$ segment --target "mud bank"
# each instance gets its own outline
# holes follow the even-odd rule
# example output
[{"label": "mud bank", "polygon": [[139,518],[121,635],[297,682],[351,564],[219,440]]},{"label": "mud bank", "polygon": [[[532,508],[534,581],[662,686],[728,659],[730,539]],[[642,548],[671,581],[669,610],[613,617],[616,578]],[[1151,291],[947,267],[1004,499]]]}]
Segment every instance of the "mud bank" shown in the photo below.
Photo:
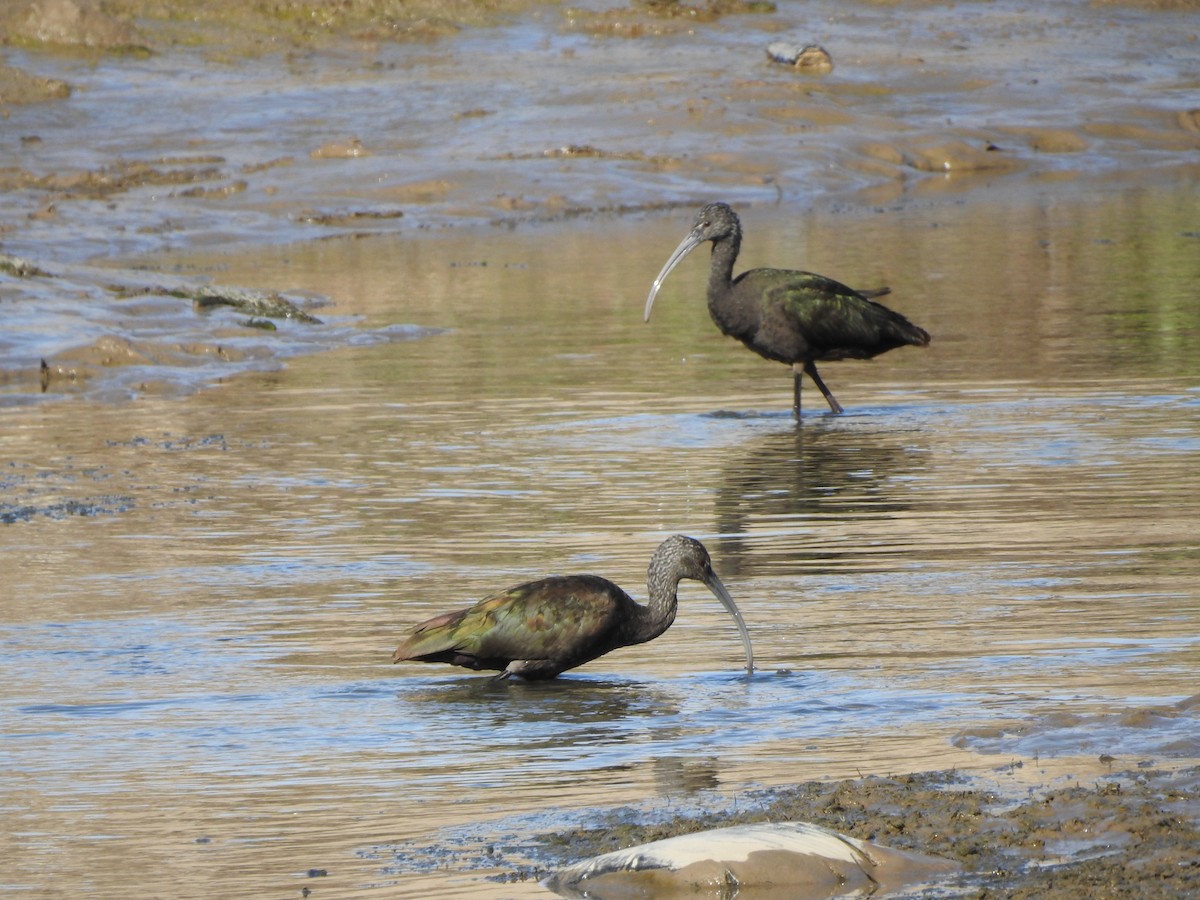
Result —
[{"label": "mud bank", "polygon": [[[954,12],[939,4],[642,4],[441,4],[440,12],[404,7],[422,27],[453,26],[435,42],[400,40],[407,28],[376,4],[202,4],[187,21],[162,13],[160,4],[39,0],[12,8],[0,24],[10,76],[7,140],[0,142],[0,183],[10,200],[0,212],[0,236],[8,251],[36,258],[129,256],[187,245],[306,240],[338,234],[391,233],[457,226],[501,226],[660,209],[719,197],[736,203],[847,204],[869,209],[1006,182],[1048,184],[1085,177],[1177,170],[1194,177],[1200,141],[1200,94],[1190,70],[1200,32],[1183,9],[1057,3],[1033,16],[1018,3],[977,4]],[[820,43],[832,56],[832,71],[816,76],[770,61],[766,48],[779,40]]]},{"label": "mud bank", "polygon": [[[445,229],[470,230],[483,246],[500,230],[585,227],[588,221],[642,218],[720,198],[743,208],[771,204],[798,218],[842,209],[872,215],[1001,192],[1054,194],[1070,186],[1173,182],[1186,192],[1200,177],[1200,93],[1189,68],[1200,34],[1184,10],[1145,6],[1057,4],[1032,17],[1019,3],[998,3],[957,9],[952,22],[939,4],[758,4],[440,4],[409,8],[403,23],[377,3],[200,4],[185,22],[156,3],[32,0],[7,7],[0,23],[5,59],[0,75],[4,136],[0,141],[0,248],[48,271],[58,262],[153,268],[174,254],[380,235],[406,242]],[[50,331],[54,352],[87,353],[101,320],[121,345],[144,339],[137,315],[116,323],[102,277],[85,285],[65,316],[58,289],[0,272],[0,296],[29,326],[9,334],[2,381],[32,384]],[[772,61],[765,50],[781,38],[798,46],[816,40],[832,54],[832,70],[816,76]],[[198,354],[161,353],[137,383],[173,383]],[[204,353],[233,345],[222,335],[181,317],[173,325]],[[50,356],[46,362],[72,390],[103,381],[69,377],[82,359]],[[266,352],[285,359],[293,346],[279,339]],[[271,293],[290,286],[250,282],[245,286]],[[354,301],[334,294],[332,316]],[[437,40],[410,40],[427,27]]]},{"label": "mud bank", "polygon": [[[547,869],[585,857],[693,831],[757,822],[806,821],[888,846],[936,855],[961,862],[964,873],[934,888],[914,889],[899,896],[967,896],[979,898],[1049,898],[1053,900],[1092,898],[1170,898],[1195,895],[1200,889],[1200,768],[1147,765],[1128,770],[1114,764],[1111,774],[1098,778],[1060,777],[1033,787],[1021,769],[1039,763],[1015,761],[1003,770],[984,775],[947,771],[810,783],[738,798],[736,807],[700,818],[681,818],[647,826],[615,822],[602,828],[558,832],[540,839]],[[527,880],[545,875],[537,865],[492,876],[499,880]]]}]

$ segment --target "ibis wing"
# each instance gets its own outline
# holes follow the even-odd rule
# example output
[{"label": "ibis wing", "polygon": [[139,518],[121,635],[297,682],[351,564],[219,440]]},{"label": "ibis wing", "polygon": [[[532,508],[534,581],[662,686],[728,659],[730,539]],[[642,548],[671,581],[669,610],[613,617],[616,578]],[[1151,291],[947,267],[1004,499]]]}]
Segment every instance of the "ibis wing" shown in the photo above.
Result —
[{"label": "ibis wing", "polygon": [[472,607],[441,615],[422,623],[400,644],[393,655],[393,662],[437,656],[456,649],[460,642],[459,629],[470,616],[476,607]]},{"label": "ibis wing", "polygon": [[868,358],[903,344],[923,344],[929,341],[928,335],[901,315],[841,283],[815,273],[778,270],[753,270],[745,275],[763,281],[764,315],[777,317],[801,335],[811,349],[813,359]]},{"label": "ibis wing", "polygon": [[472,657],[482,661],[505,661],[529,659],[586,660],[614,648],[619,624],[619,587],[597,576],[562,576],[526,583],[489,597],[468,608],[432,619],[420,626],[396,651],[394,660],[425,658],[450,654]]},{"label": "ibis wing", "polygon": [[489,626],[480,633],[476,647],[480,655],[488,658],[577,660],[592,658],[610,649],[619,624],[617,595],[621,590],[604,579],[593,576],[565,576],[545,579],[519,586],[483,603],[495,603],[490,613]]}]

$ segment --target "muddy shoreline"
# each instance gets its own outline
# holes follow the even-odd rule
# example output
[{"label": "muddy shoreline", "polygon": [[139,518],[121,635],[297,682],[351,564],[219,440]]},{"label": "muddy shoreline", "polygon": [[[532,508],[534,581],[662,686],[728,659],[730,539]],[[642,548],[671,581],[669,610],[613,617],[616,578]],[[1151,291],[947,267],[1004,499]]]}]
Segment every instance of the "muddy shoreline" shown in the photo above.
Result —
[{"label": "muddy shoreline", "polygon": [[[1195,180],[1200,137],[1200,99],[1186,67],[1200,36],[1175,6],[1056,6],[1034,21],[1020,7],[1001,4],[951,23],[938,5],[916,4],[899,19],[889,6],[815,7],[811,18],[769,3],[531,4],[440,3],[438,15],[404,7],[438,37],[416,40],[372,0],[330,5],[323,19],[301,3],[264,6],[209,0],[185,22],[142,0],[100,6],[87,0],[26,0],[0,17],[0,107],[13,123],[0,150],[0,185],[13,201],[0,211],[0,237],[7,251],[35,259],[133,259],[182,246],[221,246],[463,227],[504,228],[687,208],[719,194],[732,202],[873,209],[925,199],[961,198],[1004,182],[1042,187],[1090,178],[1173,177]],[[772,60],[767,49],[780,39],[827,44],[834,67],[816,76]]]},{"label": "muddy shoreline", "polygon": [[[1190,896],[1200,890],[1200,861],[1194,851],[1200,839],[1200,767],[1144,766],[1095,778],[1056,778],[1038,787],[1025,782],[1018,793],[1013,771],[1026,765],[1015,760],[1007,769],[987,774],[946,771],[804,783],[740,798],[736,808],[698,818],[685,817],[651,825],[612,825],[544,836],[542,850],[548,869],[582,858],[680,834],[737,824],[794,821],[811,822],[882,845],[939,856],[962,864],[963,873],[936,887],[902,892],[899,896],[1002,898],[1049,898],[1055,900],[1108,897],[1144,899]],[[545,877],[541,867],[515,868],[494,878],[518,880]]]},{"label": "muddy shoreline", "polygon": [[[539,832],[507,831],[505,823],[442,835],[438,844],[378,849],[375,856],[389,872],[402,873],[434,866],[501,885],[534,885],[559,869],[594,856],[694,832],[754,823],[807,822],[876,844],[952,860],[961,870],[934,885],[920,885],[885,894],[898,897],[1049,898],[1053,900],[1176,898],[1200,893],[1200,783],[1194,715],[1200,704],[1198,695],[1174,703],[1089,719],[1064,713],[1042,722],[1011,722],[960,732],[952,743],[976,750],[967,767],[810,780],[733,793],[681,794],[678,813],[658,802],[590,811],[578,827]],[[1109,745],[1113,752],[1090,757],[1070,754],[1089,744]],[[1026,742],[1058,745],[1065,754],[1043,757]],[[729,894],[715,887],[703,897],[758,897],[754,889]],[[1073,741],[1054,728],[1076,729]],[[1133,731],[1109,727],[1121,721]]]}]

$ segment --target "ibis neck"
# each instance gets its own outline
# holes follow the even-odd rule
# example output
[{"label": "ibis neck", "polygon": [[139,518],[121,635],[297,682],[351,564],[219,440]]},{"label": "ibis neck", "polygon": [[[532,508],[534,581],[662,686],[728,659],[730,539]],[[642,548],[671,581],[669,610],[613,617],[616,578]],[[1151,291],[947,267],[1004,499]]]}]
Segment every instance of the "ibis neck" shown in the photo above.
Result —
[{"label": "ibis neck", "polygon": [[631,620],[628,627],[628,639],[631,644],[649,641],[657,637],[667,630],[673,622],[677,611],[677,594],[679,579],[668,567],[656,564],[658,560],[652,560],[647,582],[649,599],[646,605],[638,605],[638,613]]},{"label": "ibis neck", "polygon": [[713,243],[713,247],[707,292],[707,302],[710,316],[724,334],[748,343],[760,325],[761,311],[758,304],[748,302],[747,296],[737,296],[734,291],[732,271],[739,251],[741,238],[740,231]]},{"label": "ibis neck", "polygon": [[741,236],[736,232],[729,236],[713,242],[708,287],[708,299],[711,308],[715,298],[721,297],[731,289],[733,277],[733,268],[740,249]]}]

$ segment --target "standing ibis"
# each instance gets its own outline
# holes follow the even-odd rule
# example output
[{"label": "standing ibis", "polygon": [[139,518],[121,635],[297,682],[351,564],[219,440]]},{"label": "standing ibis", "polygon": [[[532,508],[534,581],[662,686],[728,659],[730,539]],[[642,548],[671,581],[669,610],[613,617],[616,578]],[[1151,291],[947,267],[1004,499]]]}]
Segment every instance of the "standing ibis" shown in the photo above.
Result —
[{"label": "standing ibis", "polygon": [[823,394],[835,415],[844,411],[816,371],[816,362],[846,359],[868,359],[903,345],[927,346],[931,338],[927,332],[873,299],[888,290],[860,292],[820,275],[803,271],[765,268],[750,269],[733,279],[732,273],[742,239],[741,222],[729,205],[716,201],[703,206],[695,218],[692,229],[673,252],[654,281],[645,306],[645,321],[649,320],[652,306],[665,278],[686,255],[703,242],[713,242],[707,296],[710,315],[724,334],[734,337],[765,358],[792,365],[794,376],[794,412],[800,418],[802,373],[807,373]]},{"label": "standing ibis", "polygon": [[747,674],[754,672],[749,632],[736,605],[712,567],[710,556],[700,541],[678,534],[662,542],[651,558],[648,573],[649,603],[641,606],[613,582],[595,575],[554,576],[522,584],[482,600],[468,608],[438,616],[419,625],[396,649],[392,662],[413,661],[450,664],[476,670],[500,670],[499,679],[517,675],[530,680],[549,679],[620,647],[647,642],[667,631],[676,616],[678,582],[687,577],[704,583],[734,618],[745,650]]}]

